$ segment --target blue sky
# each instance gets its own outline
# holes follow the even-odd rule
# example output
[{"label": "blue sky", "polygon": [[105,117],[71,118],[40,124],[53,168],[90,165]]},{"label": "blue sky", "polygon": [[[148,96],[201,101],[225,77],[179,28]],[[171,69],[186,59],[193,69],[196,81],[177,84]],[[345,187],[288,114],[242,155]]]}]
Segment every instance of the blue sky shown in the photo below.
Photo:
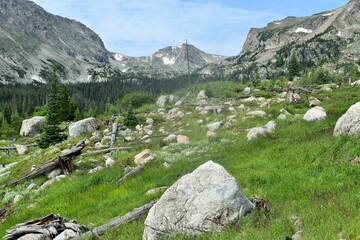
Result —
[{"label": "blue sky", "polygon": [[236,0],[130,0],[32,0],[49,12],[82,22],[97,33],[103,40],[107,49],[131,56],[149,56],[161,48],[168,46],[174,46],[182,44],[187,38],[189,43],[209,53],[231,56],[239,54],[248,32],[253,27],[264,27],[269,22],[282,19],[288,16],[306,16],[321,12],[338,8],[347,4],[349,0]]}]

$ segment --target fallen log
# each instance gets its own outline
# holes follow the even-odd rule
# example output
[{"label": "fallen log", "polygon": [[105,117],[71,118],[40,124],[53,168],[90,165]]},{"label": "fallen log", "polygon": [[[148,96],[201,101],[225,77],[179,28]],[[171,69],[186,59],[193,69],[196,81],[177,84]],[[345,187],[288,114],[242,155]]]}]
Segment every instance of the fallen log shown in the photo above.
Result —
[{"label": "fallen log", "polygon": [[[3,151],[16,150],[16,146],[10,146],[6,147],[0,147],[0,151]],[[32,144],[24,145],[26,147],[30,147],[37,146],[37,144],[35,143]]]},{"label": "fallen log", "polygon": [[126,174],[122,177],[115,183],[120,184],[121,184],[131,176],[135,175],[142,171],[144,168],[144,166],[140,165],[139,165],[136,167],[128,173]]},{"label": "fallen log", "polygon": [[79,235],[83,229],[87,232],[88,228],[77,224],[74,220],[70,221],[63,217],[59,215],[50,214],[50,215],[24,223],[18,224],[10,229],[6,231],[6,235],[2,238],[5,240],[15,240],[23,236],[27,237],[28,234],[40,234],[51,238],[52,239],[61,234],[64,230],[68,229],[74,232]]},{"label": "fallen log", "polygon": [[124,224],[137,219],[142,215],[148,211],[149,211],[152,206],[158,201],[154,200],[138,208],[136,208],[131,212],[128,213],[123,216],[116,219],[108,223],[93,229],[79,236],[71,239],[74,240],[78,240],[83,239],[89,237],[93,235],[102,235],[108,230],[116,228]]},{"label": "fallen log", "polygon": [[27,180],[29,180],[50,172],[55,169],[59,167],[61,167],[63,172],[68,175],[72,173],[71,172],[73,168],[73,160],[80,155],[82,150],[85,146],[85,139],[83,139],[73,147],[70,149],[63,151],[63,153],[59,156],[47,162],[31,171],[22,177],[18,179],[12,181],[6,184],[5,187],[12,187],[17,185]]}]

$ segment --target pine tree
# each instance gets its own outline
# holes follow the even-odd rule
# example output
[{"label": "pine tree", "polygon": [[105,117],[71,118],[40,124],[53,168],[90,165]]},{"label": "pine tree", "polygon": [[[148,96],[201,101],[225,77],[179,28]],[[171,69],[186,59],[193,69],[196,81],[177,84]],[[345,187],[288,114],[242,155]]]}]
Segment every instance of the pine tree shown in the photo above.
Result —
[{"label": "pine tree", "polygon": [[59,126],[61,122],[61,109],[60,92],[60,88],[55,73],[54,73],[52,78],[51,87],[49,95],[49,100],[47,108],[47,112],[46,123],[44,127],[44,131],[40,137],[37,141],[40,148],[48,148],[51,144],[55,144],[62,141],[66,139],[66,137]]},{"label": "pine tree", "polygon": [[288,70],[289,72],[288,71],[289,76],[289,80],[293,80],[294,77],[299,75],[300,71],[300,69],[299,64],[296,58],[296,57],[294,53],[291,57],[289,64]]},{"label": "pine tree", "polygon": [[60,120],[63,121],[70,121],[75,119],[75,113],[76,107],[74,103],[71,100],[68,94],[67,88],[62,84],[59,87],[59,91],[58,95],[60,104]]},{"label": "pine tree", "polygon": [[126,114],[125,115],[124,121],[124,125],[128,127],[134,127],[138,124],[138,120],[134,112],[133,113],[133,108],[131,102],[128,107],[128,110]]}]

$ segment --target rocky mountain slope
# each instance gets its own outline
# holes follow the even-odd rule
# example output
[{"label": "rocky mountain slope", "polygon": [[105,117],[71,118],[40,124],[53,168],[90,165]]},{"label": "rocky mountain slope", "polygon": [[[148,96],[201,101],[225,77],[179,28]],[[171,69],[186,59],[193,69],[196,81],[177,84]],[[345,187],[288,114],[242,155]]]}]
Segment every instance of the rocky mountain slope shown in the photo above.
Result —
[{"label": "rocky mountain slope", "polygon": [[[187,61],[187,50],[188,50],[189,58],[190,71],[192,72],[197,69],[201,68],[210,63],[215,63],[221,61],[227,57],[211,54],[206,53],[191,45],[181,44],[183,45],[172,47],[170,46],[159,50],[150,56],[144,57],[134,57],[126,56],[122,54],[118,53],[114,53],[114,57],[120,64],[120,68],[122,72],[127,72],[142,73],[150,76],[154,75],[169,76],[176,74],[182,74],[187,73],[188,68]],[[188,49],[186,47],[188,45]]]},{"label": "rocky mountain slope", "polygon": [[[138,58],[126,56],[118,53],[110,53],[105,47],[103,42],[97,34],[79,22],[48,13],[34,2],[26,0],[14,0],[8,1],[0,0],[0,40],[1,44],[0,59],[0,83],[4,83],[16,81],[21,83],[38,82],[44,82],[52,73],[52,65],[57,68],[60,79],[65,82],[76,82],[103,81],[119,75],[123,72],[140,74],[148,76],[171,76],[187,72],[186,51],[185,45],[161,49],[151,56]],[[189,55],[191,71],[210,63],[217,62],[225,57],[205,53],[189,44]]]},{"label": "rocky mountain slope", "polygon": [[330,11],[320,13],[307,17],[288,17],[282,20],[269,23],[266,27],[258,29],[258,28],[251,29],[241,52],[237,57],[230,58],[218,65],[214,64],[204,68],[201,72],[204,74],[219,74],[223,76],[231,75],[237,78],[241,79],[249,75],[253,75],[257,73],[262,77],[269,77],[286,72],[290,56],[294,54],[303,67],[309,67],[323,63],[329,63],[354,62],[359,59],[360,19],[360,2],[357,0],[351,0],[346,6]]},{"label": "rocky mountain slope", "polygon": [[99,36],[84,25],[76,21],[53,15],[47,12],[32,1],[24,0],[9,0],[11,1],[0,0],[0,39],[1,43],[0,66],[0,82],[19,81],[25,83],[34,81],[44,81],[44,78],[52,71],[50,66],[53,64],[57,67],[63,80],[74,81],[84,81],[88,80],[87,68],[93,68],[95,64],[107,64],[112,57],[111,53],[108,52]]}]

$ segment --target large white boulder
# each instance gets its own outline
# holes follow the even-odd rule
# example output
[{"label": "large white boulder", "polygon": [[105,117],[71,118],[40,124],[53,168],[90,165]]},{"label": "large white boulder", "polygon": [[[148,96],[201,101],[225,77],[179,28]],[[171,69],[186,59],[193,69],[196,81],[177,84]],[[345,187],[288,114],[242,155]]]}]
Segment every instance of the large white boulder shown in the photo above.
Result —
[{"label": "large white boulder", "polygon": [[334,132],[334,136],[343,135],[359,135],[360,133],[360,102],[357,102],[357,103],[351,106],[346,113],[339,118],[335,126]]},{"label": "large white boulder", "polygon": [[37,116],[30,119],[23,120],[20,132],[20,135],[25,136],[33,136],[41,132],[42,129],[45,124],[46,120],[46,118],[41,116]]},{"label": "large white boulder", "polygon": [[83,134],[89,133],[97,131],[102,124],[99,120],[96,119],[91,117],[91,118],[84,119],[73,123],[69,126],[69,136],[71,137],[75,137],[79,136]]},{"label": "large white boulder", "polygon": [[303,118],[306,121],[317,121],[322,120],[326,118],[326,112],[324,108],[318,106],[313,108],[312,108],[306,112]]},{"label": "large white boulder", "polygon": [[222,166],[211,161],[208,161],[189,174],[182,177],[164,193],[157,203],[151,208],[145,221],[145,227],[143,236],[143,240],[151,240],[160,238],[166,239],[179,232],[195,237],[204,232],[219,232],[231,224],[235,223],[253,208],[252,204],[242,192],[234,177],[231,176]]}]

